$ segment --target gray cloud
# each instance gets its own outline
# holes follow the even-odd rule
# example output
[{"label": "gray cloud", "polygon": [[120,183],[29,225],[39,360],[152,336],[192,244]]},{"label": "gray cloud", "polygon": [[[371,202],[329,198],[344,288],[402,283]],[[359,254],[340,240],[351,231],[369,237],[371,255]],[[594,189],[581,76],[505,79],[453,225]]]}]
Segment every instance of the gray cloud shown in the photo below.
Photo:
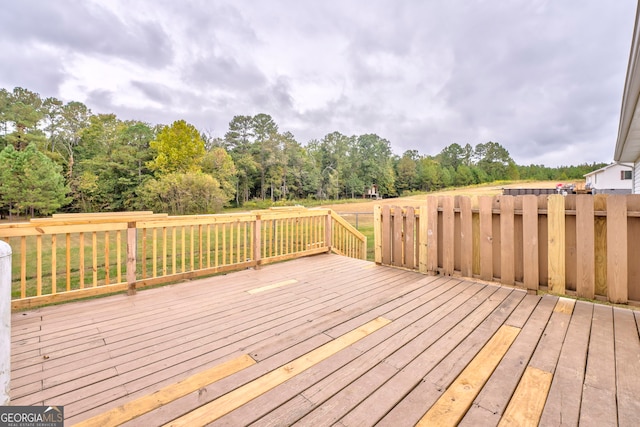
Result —
[{"label": "gray cloud", "polygon": [[[423,154],[435,154],[447,145],[498,141],[507,148],[518,163],[572,164],[612,159],[635,12],[632,2],[516,0],[508,2],[469,0],[438,2],[372,0],[309,2],[278,0],[271,2],[206,0],[137,2],[61,1],[27,0],[7,3],[0,17],[0,47],[10,67],[0,67],[0,87],[24,86],[47,96],[72,96],[97,112],[115,112],[119,117],[165,124],[182,118],[221,137],[233,115],[271,114],[283,131],[291,131],[302,144],[337,130],[347,135],[375,133],[390,141],[396,154],[412,148]],[[107,83],[93,79],[106,75],[99,67],[114,74]]]},{"label": "gray cloud", "polygon": [[56,47],[65,51],[104,55],[123,58],[150,66],[164,66],[172,60],[172,47],[164,30],[157,22],[131,17],[128,23],[98,3],[94,3],[78,0],[69,0],[57,2],[30,0],[22,0],[3,3],[0,24],[3,28],[2,33],[16,44],[40,44]]}]

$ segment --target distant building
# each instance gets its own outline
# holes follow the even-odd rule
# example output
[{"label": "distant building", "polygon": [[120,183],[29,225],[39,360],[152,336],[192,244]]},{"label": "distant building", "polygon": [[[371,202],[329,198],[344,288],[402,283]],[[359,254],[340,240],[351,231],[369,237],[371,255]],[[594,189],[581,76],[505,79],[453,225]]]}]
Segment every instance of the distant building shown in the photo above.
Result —
[{"label": "distant building", "polygon": [[613,163],[609,165],[584,175],[585,179],[585,189],[591,190],[592,194],[599,194],[603,193],[610,194],[628,194],[632,192],[633,188],[633,164]]},{"label": "distant building", "polygon": [[625,162],[633,164],[632,180],[632,192],[635,194],[640,194],[640,107],[639,103],[640,93],[640,14],[636,14],[636,20],[631,43],[631,49],[622,102],[618,135],[613,159],[617,162]]},{"label": "distant building", "polygon": [[372,198],[378,200],[382,198],[379,193],[378,190],[378,186],[375,184],[365,189],[365,194],[363,194],[364,197],[366,195],[367,198]]}]

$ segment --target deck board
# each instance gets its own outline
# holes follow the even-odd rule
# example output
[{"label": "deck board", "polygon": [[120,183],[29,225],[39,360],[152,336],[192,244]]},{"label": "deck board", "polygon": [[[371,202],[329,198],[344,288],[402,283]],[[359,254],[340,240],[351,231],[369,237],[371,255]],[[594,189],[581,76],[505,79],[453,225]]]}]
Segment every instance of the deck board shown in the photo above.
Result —
[{"label": "deck board", "polygon": [[[541,425],[575,424],[598,425],[634,423],[639,410],[640,378],[640,312],[551,296],[526,295],[525,290],[453,277],[430,276],[335,255],[320,255],[142,291],[133,296],[117,295],[20,312],[12,314],[12,404],[41,404],[64,405],[68,426],[161,391],[174,399],[140,414],[123,426],[161,426],[228,395],[236,389],[287,373],[287,365],[377,318],[388,318],[389,323],[299,372],[281,378],[287,380],[260,390],[254,398],[217,419],[211,425],[288,425],[393,426],[414,425],[448,391],[452,395],[455,382],[475,358],[503,325],[520,329],[516,338],[486,379],[459,425],[498,425],[511,401],[509,416],[527,416],[525,405],[512,396],[518,387],[523,396],[536,391],[526,371],[552,376],[549,389],[536,396]],[[235,373],[194,390],[179,392],[172,389],[190,378],[240,356],[256,362]]]}]

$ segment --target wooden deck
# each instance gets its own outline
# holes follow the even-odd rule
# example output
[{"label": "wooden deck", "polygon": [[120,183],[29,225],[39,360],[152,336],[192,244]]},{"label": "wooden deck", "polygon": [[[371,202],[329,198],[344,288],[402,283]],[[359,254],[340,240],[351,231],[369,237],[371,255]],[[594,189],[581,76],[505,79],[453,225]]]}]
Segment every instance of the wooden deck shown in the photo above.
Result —
[{"label": "wooden deck", "polygon": [[147,426],[166,425],[295,425],[382,426],[439,425],[493,425],[513,423],[551,425],[636,425],[640,411],[640,312],[551,296],[528,295],[526,291],[447,277],[435,277],[335,255],[321,255],[140,292],[134,296],[119,295],[12,314],[12,405],[64,405],[66,424]]}]

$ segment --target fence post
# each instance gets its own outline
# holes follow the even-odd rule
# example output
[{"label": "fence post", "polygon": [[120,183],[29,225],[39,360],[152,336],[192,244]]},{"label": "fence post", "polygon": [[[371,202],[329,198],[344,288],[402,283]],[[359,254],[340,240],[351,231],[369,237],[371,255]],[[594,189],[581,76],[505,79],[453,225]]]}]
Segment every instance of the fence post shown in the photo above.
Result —
[{"label": "fence post", "polygon": [[373,210],[374,228],[374,259],[375,263],[380,264],[382,263],[382,225],[382,209],[381,205],[375,205]]},{"label": "fence post", "polygon": [[10,381],[11,367],[10,358],[11,336],[11,275],[12,253],[11,248],[8,243],[0,240],[0,339],[0,406],[5,406],[10,404]]},{"label": "fence post", "polygon": [[262,247],[261,240],[262,229],[261,222],[261,216],[257,213],[255,221],[253,241],[254,245],[253,249],[255,265],[255,269],[259,268],[261,261],[261,245]]},{"label": "fence post", "polygon": [[332,217],[333,213],[330,209],[326,217],[325,228],[325,246],[327,246],[328,252],[329,253],[331,253],[332,249]]},{"label": "fence post", "polygon": [[127,254],[126,277],[128,285],[127,295],[136,295],[136,264],[137,242],[137,233],[136,222],[128,222],[127,237]]}]

